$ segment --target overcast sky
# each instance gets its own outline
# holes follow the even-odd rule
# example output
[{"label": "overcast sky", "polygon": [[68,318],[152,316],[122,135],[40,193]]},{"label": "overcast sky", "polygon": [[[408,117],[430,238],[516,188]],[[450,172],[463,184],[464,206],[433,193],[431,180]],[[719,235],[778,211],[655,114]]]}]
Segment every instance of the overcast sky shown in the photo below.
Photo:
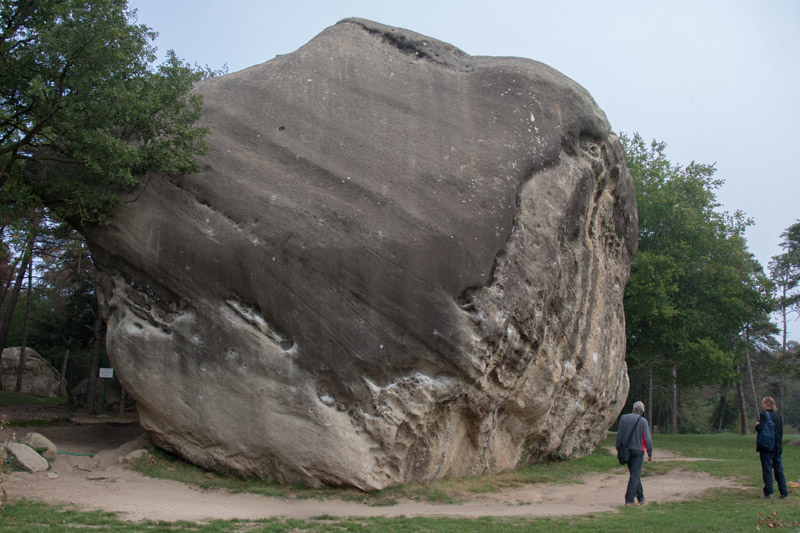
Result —
[{"label": "overcast sky", "polygon": [[[780,234],[800,216],[800,0],[672,0],[659,2],[646,0],[432,0],[422,3],[371,0],[130,0],[130,6],[138,10],[138,20],[160,33],[156,43],[160,53],[172,48],[185,61],[217,68],[227,65],[230,73],[296,50],[327,27],[346,17],[360,17],[411,30],[447,42],[472,55],[515,56],[540,60],[585,86],[605,112],[614,130],[666,142],[669,160],[685,165],[691,162],[716,163],[717,176],[726,182],[716,194],[724,212],[741,211],[755,222],[747,233],[749,248],[766,269],[771,257],[779,253]],[[792,337],[800,341],[800,321],[793,322]]]}]

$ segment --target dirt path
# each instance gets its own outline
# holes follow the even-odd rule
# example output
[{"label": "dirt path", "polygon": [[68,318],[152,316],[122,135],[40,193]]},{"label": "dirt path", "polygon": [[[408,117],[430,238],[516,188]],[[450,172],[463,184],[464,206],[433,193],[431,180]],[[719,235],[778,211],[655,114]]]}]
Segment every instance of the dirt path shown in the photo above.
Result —
[{"label": "dirt path", "polygon": [[[556,485],[543,484],[504,490],[499,493],[475,496],[472,501],[457,505],[440,505],[404,500],[393,506],[379,507],[333,499],[323,501],[284,499],[247,494],[231,494],[221,491],[202,491],[176,482],[147,478],[118,465],[118,459],[132,449],[131,444],[116,448],[141,432],[136,424],[104,424],[79,426],[36,428],[38,432],[45,434],[62,450],[78,453],[102,452],[91,458],[73,455],[59,455],[49,471],[33,474],[16,472],[6,475],[5,483],[10,499],[22,498],[50,503],[69,503],[80,509],[121,512],[126,520],[203,521],[214,519],[260,519],[278,517],[306,519],[321,515],[348,517],[385,516],[452,516],[468,518],[487,516],[521,516],[536,517],[576,515],[621,508],[628,474],[623,466],[610,473],[598,473],[585,476],[580,484]],[[665,502],[691,498],[712,487],[737,487],[733,481],[713,478],[707,474],[676,470],[664,475],[647,476],[644,480],[645,494],[648,502]],[[682,459],[661,450],[654,457],[654,462]]]}]

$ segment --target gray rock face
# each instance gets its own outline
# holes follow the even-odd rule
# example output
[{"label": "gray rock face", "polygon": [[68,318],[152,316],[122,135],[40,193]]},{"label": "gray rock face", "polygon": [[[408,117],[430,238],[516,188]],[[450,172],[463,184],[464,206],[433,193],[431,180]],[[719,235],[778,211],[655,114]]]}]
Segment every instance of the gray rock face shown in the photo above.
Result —
[{"label": "gray rock face", "polygon": [[[26,347],[25,354],[24,373],[21,392],[27,394],[40,397],[58,397],[59,381],[59,375],[55,368],[33,349]],[[3,390],[15,390],[17,381],[21,347],[4,348],[0,364],[0,378],[2,382]]]},{"label": "gray rock face", "polygon": [[32,448],[28,445],[16,442],[8,442],[5,447],[27,471],[34,473],[47,470],[49,467],[47,460],[40,455]]},{"label": "gray rock face", "polygon": [[52,441],[40,433],[33,432],[28,434],[20,441],[24,444],[35,450],[44,450],[39,454],[49,462],[55,461],[58,455],[58,449]]},{"label": "gray rock face", "polygon": [[108,348],[120,380],[137,401],[142,424],[157,444],[209,469],[314,484],[352,485],[368,491],[396,483],[501,471],[540,457],[585,455],[604,437],[628,394],[622,297],[636,243],[636,202],[621,148],[602,112],[582,87],[545,65],[526,59],[471,57],[443,42],[364,20],[348,19],[326,30],[296,52],[254,67],[199,83],[211,149],[197,176],[146,176],[141,190],[117,211],[109,227],[84,229],[101,272],[102,303],[108,318]]}]

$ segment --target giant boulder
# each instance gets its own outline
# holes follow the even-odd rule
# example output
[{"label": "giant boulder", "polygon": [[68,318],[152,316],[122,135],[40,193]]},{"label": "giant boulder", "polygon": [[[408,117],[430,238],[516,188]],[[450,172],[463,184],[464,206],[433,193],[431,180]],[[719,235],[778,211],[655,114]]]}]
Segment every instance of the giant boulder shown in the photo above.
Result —
[{"label": "giant boulder", "polygon": [[[39,397],[50,398],[58,396],[60,379],[57,370],[34,349],[26,347],[25,351],[24,366],[21,392]],[[4,349],[0,361],[0,378],[3,390],[15,390],[18,379],[18,374],[21,350],[19,346]]]},{"label": "giant boulder", "polygon": [[549,67],[528,59],[472,57],[449,45],[412,32],[350,18],[327,29],[297,51],[236,73],[202,81],[195,90],[203,96],[210,154],[201,159],[202,172],[188,176],[148,175],[139,191],[118,208],[109,226],[85,228],[100,274],[102,305],[108,318],[108,350],[120,381],[138,402],[141,423],[157,444],[209,469],[288,481],[379,489],[391,484],[501,471],[538,458],[580,456],[602,441],[628,394],[622,298],[636,244],[637,223],[634,193],[622,150],[602,111],[583,88]]}]

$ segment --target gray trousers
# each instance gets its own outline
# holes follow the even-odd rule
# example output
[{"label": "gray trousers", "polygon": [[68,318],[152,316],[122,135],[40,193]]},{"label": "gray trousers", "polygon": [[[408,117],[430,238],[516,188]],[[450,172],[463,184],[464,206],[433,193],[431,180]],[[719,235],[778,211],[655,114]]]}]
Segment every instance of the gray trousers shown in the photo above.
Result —
[{"label": "gray trousers", "polygon": [[630,474],[625,497],[625,504],[633,504],[635,499],[642,503],[644,502],[643,488],[641,482],[641,475],[644,458],[644,452],[637,449],[629,449],[630,455],[630,459],[627,464]]}]

